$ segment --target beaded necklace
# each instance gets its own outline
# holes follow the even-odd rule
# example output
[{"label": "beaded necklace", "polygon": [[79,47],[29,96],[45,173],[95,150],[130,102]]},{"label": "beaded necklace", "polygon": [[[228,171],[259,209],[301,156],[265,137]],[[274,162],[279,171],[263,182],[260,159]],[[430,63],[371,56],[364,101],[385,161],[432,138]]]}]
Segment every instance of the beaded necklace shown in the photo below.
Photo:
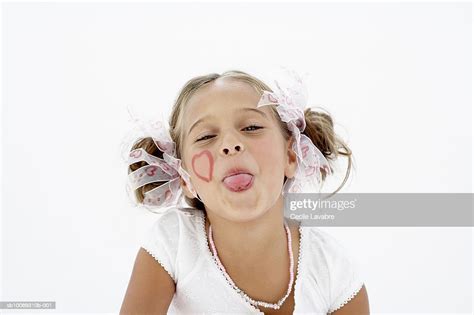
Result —
[{"label": "beaded necklace", "polygon": [[209,239],[213,254],[216,261],[219,267],[229,282],[238,293],[246,300],[251,304],[255,306],[261,306],[269,308],[278,309],[280,308],[290,294],[292,286],[294,279],[294,271],[293,273],[294,261],[292,247],[291,233],[289,228],[286,222],[284,224],[286,231],[288,242],[288,249],[290,261],[290,269],[289,271],[290,275],[290,279],[287,291],[284,297],[283,297],[276,303],[271,303],[263,301],[255,300],[251,298],[243,291],[237,287],[226,271],[225,268],[219,259],[216,248],[213,241],[212,232],[212,228],[209,224]]}]

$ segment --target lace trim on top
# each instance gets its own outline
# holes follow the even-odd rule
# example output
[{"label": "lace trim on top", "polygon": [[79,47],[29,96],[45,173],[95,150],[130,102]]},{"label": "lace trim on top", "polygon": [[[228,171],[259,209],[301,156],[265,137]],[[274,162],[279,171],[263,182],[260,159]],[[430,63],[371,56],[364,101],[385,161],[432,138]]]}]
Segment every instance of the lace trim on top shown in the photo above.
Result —
[{"label": "lace trim on top", "polygon": [[[222,271],[219,267],[215,258],[209,248],[205,226],[205,220],[206,214],[202,210],[199,216],[201,226],[201,230],[204,240],[204,244],[206,252],[211,258],[218,270],[222,277],[226,280],[227,284],[231,287],[233,292],[249,307],[260,314],[264,314],[265,313],[250,303],[245,299],[234,289],[232,285],[225,276]],[[296,294],[295,296],[296,288],[296,284],[299,280],[298,276],[300,268],[300,263],[302,256],[301,246],[302,240],[301,225],[300,223],[299,231],[300,235],[299,236],[300,240],[299,245],[299,251],[297,269],[295,280],[294,300],[295,300],[294,308],[296,311]]]},{"label": "lace trim on top", "polygon": [[169,275],[173,280],[175,283],[176,285],[176,281],[171,273],[168,269],[160,260],[154,253],[147,248],[143,246],[141,246],[144,250],[150,254],[163,268]]},{"label": "lace trim on top", "polygon": [[338,310],[348,303],[349,303],[349,301],[353,299],[358,293],[361,289],[363,285],[363,283],[360,283],[356,290],[347,298],[337,306],[331,310],[329,310],[329,313],[332,313]]}]

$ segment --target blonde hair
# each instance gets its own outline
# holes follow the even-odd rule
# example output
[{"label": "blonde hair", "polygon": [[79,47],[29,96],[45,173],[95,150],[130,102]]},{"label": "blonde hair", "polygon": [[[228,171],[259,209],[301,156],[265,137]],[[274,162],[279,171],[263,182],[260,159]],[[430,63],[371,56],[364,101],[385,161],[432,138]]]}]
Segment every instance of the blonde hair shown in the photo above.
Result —
[{"label": "blonde hair", "polygon": [[[195,77],[187,81],[179,93],[173,107],[169,122],[171,139],[176,143],[176,154],[177,158],[181,158],[183,138],[183,115],[185,107],[189,99],[203,86],[220,78],[230,78],[244,82],[252,86],[261,96],[264,89],[273,93],[272,89],[259,79],[245,72],[236,70],[230,70],[221,74],[213,73]],[[333,120],[328,113],[316,111],[310,108],[306,108],[304,112],[305,115],[306,127],[302,133],[309,137],[330,163],[335,160],[341,155],[348,157],[348,165],[345,177],[342,183],[331,195],[335,194],[341,189],[348,179],[352,165],[352,152],[344,142],[335,133]],[[138,139],[130,150],[141,148],[147,152],[159,158],[163,158],[163,154],[157,147],[151,137]],[[135,190],[135,195],[139,203],[143,203],[145,193],[150,190],[164,184],[164,182],[156,182],[147,184]],[[269,106],[280,127],[283,135],[286,141],[291,137],[291,133],[288,129],[285,122],[280,119],[275,106]],[[187,204],[197,209],[204,210],[204,205],[196,198],[191,198],[184,196]],[[148,164],[145,162],[138,162],[128,166],[128,173],[132,172]],[[322,180],[324,181],[328,174],[321,168]]]}]

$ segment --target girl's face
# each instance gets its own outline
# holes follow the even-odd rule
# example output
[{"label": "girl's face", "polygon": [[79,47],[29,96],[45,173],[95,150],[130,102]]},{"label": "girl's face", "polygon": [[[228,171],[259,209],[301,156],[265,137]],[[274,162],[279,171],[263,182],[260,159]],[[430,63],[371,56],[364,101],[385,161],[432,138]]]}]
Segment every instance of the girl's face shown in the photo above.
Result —
[{"label": "girl's face", "polygon": [[[284,176],[293,177],[296,167],[296,156],[291,148],[292,138],[286,141],[269,106],[257,107],[260,96],[251,85],[229,78],[220,78],[201,88],[190,98],[183,114],[184,134],[181,154],[183,166],[190,175],[192,184],[207,210],[231,221],[246,221],[262,215],[272,207],[281,196]],[[252,183],[249,189],[241,191],[234,191],[225,184],[224,177],[233,167],[247,170],[252,176],[242,175],[240,186],[247,184],[249,179]],[[181,179],[183,191],[189,198],[194,197]],[[239,175],[233,179],[238,180]]]}]

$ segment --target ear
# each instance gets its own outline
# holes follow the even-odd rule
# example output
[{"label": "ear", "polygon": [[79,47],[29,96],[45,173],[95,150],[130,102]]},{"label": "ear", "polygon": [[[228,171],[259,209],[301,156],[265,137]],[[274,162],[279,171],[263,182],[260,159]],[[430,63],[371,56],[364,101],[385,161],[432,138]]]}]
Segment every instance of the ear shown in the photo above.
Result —
[{"label": "ear", "polygon": [[[189,198],[192,199],[194,198],[194,196],[189,189],[188,186],[182,177],[180,175],[180,186],[182,190],[184,195]],[[181,167],[185,170],[187,171],[186,168],[184,160],[182,160],[182,162]]]},{"label": "ear", "polygon": [[195,198],[194,197],[194,196],[190,191],[186,183],[183,179],[184,178],[180,177],[180,185],[182,189],[185,196],[191,199]]},{"label": "ear", "polygon": [[286,149],[285,170],[285,176],[289,178],[293,178],[296,172],[297,166],[297,162],[298,162],[296,153],[293,151],[292,146],[295,141],[295,140],[294,136],[291,136],[286,142]]}]

